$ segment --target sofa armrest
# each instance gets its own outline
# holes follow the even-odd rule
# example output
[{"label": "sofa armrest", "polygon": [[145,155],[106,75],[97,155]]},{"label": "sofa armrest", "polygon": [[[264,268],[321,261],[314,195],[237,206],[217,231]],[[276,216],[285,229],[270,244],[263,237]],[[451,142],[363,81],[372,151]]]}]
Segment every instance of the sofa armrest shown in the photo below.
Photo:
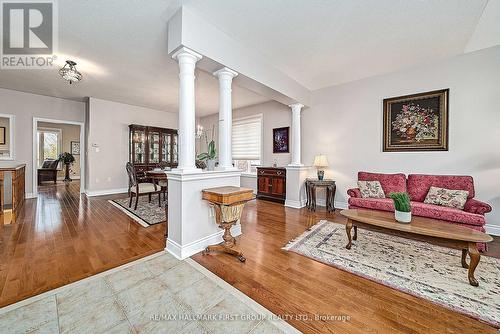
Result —
[{"label": "sofa armrest", "polygon": [[360,189],[358,188],[347,189],[347,194],[351,197],[359,198],[363,197],[361,195]]},{"label": "sofa armrest", "polygon": [[483,215],[488,212],[492,211],[492,207],[488,204],[475,199],[468,199],[464,207],[464,211],[471,213],[479,214]]}]

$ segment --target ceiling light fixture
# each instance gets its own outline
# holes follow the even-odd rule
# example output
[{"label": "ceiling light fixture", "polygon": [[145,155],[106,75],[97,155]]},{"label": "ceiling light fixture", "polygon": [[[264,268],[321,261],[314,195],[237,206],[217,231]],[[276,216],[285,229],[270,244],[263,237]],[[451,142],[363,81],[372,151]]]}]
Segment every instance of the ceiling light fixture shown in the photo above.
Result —
[{"label": "ceiling light fixture", "polygon": [[81,73],[76,69],[76,62],[75,62],[71,60],[67,60],[65,65],[64,66],[64,67],[59,70],[59,73],[63,79],[67,80],[70,84],[81,81],[83,77]]}]

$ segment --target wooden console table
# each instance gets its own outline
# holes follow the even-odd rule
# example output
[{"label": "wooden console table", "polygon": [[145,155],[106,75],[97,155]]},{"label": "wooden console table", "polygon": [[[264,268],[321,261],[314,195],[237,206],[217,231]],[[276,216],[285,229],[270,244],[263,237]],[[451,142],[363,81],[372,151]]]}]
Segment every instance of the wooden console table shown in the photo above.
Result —
[{"label": "wooden console table", "polygon": [[224,229],[223,242],[217,245],[212,245],[207,247],[204,252],[205,254],[211,251],[221,251],[236,256],[242,263],[246,260],[241,251],[236,248],[236,240],[231,234],[230,230],[241,217],[241,216],[245,203],[254,198],[253,191],[252,189],[230,186],[226,186],[224,187],[219,187],[202,190],[202,198],[213,205],[215,212],[215,219],[216,223],[220,228]]},{"label": "wooden console table", "polygon": [[0,167],[0,206],[1,224],[7,224],[14,223],[18,217],[19,211],[23,205],[25,200],[25,164],[8,167]]},{"label": "wooden console table", "polygon": [[305,184],[307,199],[306,205],[309,210],[316,211],[316,188],[321,187],[326,188],[326,206],[327,212],[335,212],[334,200],[336,191],[336,186],[335,181],[326,179],[327,180],[322,180],[307,178]]}]

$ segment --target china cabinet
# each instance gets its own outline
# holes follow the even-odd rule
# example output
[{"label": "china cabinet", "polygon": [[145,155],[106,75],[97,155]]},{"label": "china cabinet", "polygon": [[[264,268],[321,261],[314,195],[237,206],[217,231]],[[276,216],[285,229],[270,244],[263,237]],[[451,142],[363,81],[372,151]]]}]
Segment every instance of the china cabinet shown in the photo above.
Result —
[{"label": "china cabinet", "polygon": [[257,198],[269,200],[284,203],[286,198],[286,168],[270,167],[257,167]]},{"label": "china cabinet", "polygon": [[145,172],[157,168],[160,163],[166,163],[166,167],[178,167],[177,154],[178,150],[177,145],[178,139],[177,130],[164,128],[145,126],[133,124],[129,126],[129,160],[134,166],[137,172]]}]

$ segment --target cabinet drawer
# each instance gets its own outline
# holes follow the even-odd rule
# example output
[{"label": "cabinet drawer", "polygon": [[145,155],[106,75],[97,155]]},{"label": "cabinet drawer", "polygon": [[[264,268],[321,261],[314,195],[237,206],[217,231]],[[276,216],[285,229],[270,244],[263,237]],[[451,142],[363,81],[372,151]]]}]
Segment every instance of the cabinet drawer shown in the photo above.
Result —
[{"label": "cabinet drawer", "polygon": [[257,175],[260,176],[280,177],[286,177],[286,170],[281,168],[257,168]]}]

